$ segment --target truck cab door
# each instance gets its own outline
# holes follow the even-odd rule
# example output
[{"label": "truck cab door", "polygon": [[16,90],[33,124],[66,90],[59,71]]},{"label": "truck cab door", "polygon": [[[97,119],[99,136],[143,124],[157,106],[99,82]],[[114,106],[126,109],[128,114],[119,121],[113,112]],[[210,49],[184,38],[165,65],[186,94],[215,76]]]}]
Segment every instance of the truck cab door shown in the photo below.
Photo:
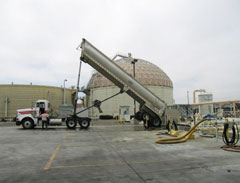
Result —
[{"label": "truck cab door", "polygon": [[36,107],[36,108],[38,115],[39,116],[44,113],[46,112],[46,110],[45,103],[43,102],[37,102]]}]

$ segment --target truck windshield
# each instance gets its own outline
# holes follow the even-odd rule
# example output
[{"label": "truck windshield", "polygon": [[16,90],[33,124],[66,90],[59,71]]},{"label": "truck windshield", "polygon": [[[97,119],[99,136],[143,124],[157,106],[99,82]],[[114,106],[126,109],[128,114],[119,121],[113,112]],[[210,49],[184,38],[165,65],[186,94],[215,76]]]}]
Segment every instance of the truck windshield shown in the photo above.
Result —
[{"label": "truck windshield", "polygon": [[45,103],[43,102],[39,102],[39,104],[38,102],[36,106],[40,108],[45,108]]}]

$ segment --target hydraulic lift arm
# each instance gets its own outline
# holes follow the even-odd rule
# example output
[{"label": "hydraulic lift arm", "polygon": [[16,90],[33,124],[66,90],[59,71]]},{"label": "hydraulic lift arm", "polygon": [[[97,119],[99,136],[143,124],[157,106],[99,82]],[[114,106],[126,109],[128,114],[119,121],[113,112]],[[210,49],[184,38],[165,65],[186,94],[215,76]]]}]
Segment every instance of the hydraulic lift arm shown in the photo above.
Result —
[{"label": "hydraulic lift arm", "polygon": [[123,93],[122,89],[121,91],[105,99],[101,101],[97,100],[94,101],[94,104],[74,114],[76,115],[85,111],[93,107],[99,108],[98,109],[100,113],[102,113],[101,106],[102,103],[118,95]]}]

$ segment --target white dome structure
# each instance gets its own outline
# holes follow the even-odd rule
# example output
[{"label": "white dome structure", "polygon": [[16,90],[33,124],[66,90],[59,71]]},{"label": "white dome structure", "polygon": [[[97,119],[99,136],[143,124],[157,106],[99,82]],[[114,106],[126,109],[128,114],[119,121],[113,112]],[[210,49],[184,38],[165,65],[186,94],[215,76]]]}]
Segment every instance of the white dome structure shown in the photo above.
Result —
[{"label": "white dome structure", "polygon": [[[149,89],[169,105],[173,105],[173,86],[172,82],[165,72],[161,69],[155,65],[147,61],[141,59],[137,59],[139,60],[135,63],[135,78],[142,84]],[[121,90],[116,86],[109,80],[98,72],[95,72],[92,76],[88,84],[88,89],[90,92],[88,98],[88,105],[92,105],[95,100],[102,100],[119,92]],[[104,112],[100,114],[96,108],[89,109],[89,115],[95,117],[102,115],[110,115],[114,116],[119,114],[119,110],[121,106],[128,106],[131,116],[134,112],[134,99],[133,99],[125,93],[117,96],[101,104],[101,108]],[[119,66],[125,70],[128,74],[133,75],[133,69],[132,58],[124,58],[115,61]],[[138,112],[138,102],[136,108]]]}]

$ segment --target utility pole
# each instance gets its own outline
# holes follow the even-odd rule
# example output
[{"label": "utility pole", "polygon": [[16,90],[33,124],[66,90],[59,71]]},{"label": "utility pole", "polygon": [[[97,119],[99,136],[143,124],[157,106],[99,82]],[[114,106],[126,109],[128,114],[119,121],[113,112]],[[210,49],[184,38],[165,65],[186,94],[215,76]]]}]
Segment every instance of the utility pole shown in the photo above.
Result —
[{"label": "utility pole", "polygon": [[[135,78],[136,73],[135,72],[135,64],[138,60],[137,59],[133,59],[131,62],[133,65],[133,77]],[[134,98],[134,116],[136,113],[136,101]]]},{"label": "utility pole", "polygon": [[66,104],[66,93],[65,86],[65,82],[67,82],[67,79],[64,80],[64,85],[63,98],[63,104]]}]

